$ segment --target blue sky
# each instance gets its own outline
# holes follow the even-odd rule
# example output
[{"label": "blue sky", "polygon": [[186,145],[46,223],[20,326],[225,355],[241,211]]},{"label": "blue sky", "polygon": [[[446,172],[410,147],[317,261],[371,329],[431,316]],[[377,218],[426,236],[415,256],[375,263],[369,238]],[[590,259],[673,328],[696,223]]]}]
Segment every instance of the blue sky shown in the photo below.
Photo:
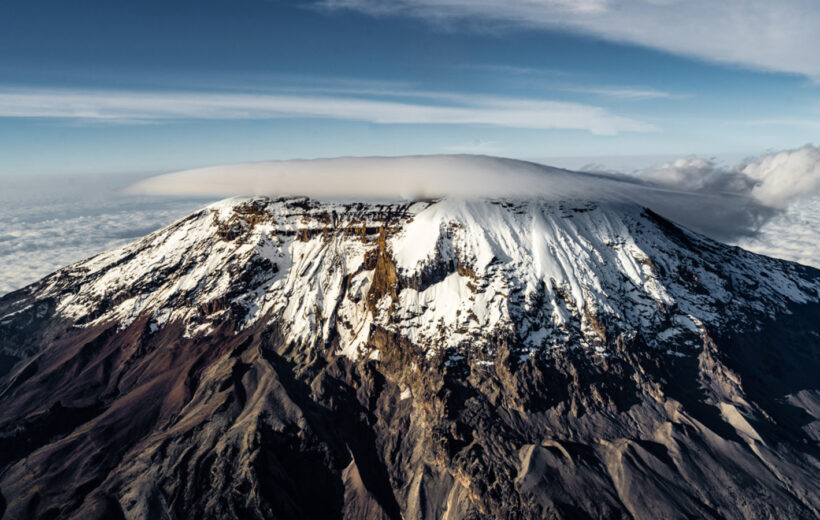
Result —
[{"label": "blue sky", "polygon": [[820,9],[815,0],[785,0],[774,5],[756,0],[728,0],[717,5],[707,0],[555,0],[498,2],[490,0],[332,0],[321,2],[290,2],[271,0],[130,1],[118,0],[62,2],[7,0],[0,5],[0,175],[165,171],[239,161],[355,155],[482,153],[522,158],[750,154],[816,142],[820,131]]}]

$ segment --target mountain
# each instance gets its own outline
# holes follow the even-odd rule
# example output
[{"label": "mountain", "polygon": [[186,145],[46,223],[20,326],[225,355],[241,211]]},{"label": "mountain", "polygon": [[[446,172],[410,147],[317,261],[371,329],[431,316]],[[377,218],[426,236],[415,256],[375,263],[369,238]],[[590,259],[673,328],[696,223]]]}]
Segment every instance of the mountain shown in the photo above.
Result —
[{"label": "mountain", "polygon": [[395,203],[321,202],[309,199],[253,197],[219,202],[129,245],[67,267],[0,300],[0,509],[7,518],[450,518],[818,518],[820,508],[820,271],[726,246],[678,226],[638,204],[593,199],[475,200],[445,199]]}]

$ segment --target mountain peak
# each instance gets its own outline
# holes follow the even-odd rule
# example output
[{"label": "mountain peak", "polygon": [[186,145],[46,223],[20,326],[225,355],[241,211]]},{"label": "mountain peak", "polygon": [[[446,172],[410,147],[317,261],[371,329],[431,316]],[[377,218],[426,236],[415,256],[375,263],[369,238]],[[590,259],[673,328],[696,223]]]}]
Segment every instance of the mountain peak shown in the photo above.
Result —
[{"label": "mountain peak", "polygon": [[296,343],[337,343],[339,351],[352,358],[369,355],[366,345],[373,325],[396,332],[417,345],[463,357],[466,350],[483,352],[492,359],[493,344],[501,337],[519,347],[522,359],[571,343],[600,350],[620,336],[648,335],[661,350],[666,339],[681,336],[676,345],[698,345],[701,327],[754,327],[754,319],[787,311],[788,305],[818,299],[817,280],[794,278],[801,268],[727,247],[677,227],[648,210],[630,203],[581,200],[507,200],[444,198],[439,200],[393,203],[319,202],[304,198],[275,199],[254,197],[228,199],[210,206],[132,244],[69,267],[28,290],[38,298],[53,298],[57,313],[83,327],[114,321],[123,329],[142,316],[151,332],[177,321],[185,327],[187,337],[202,337],[229,320],[237,333],[255,323],[277,321],[285,337]]},{"label": "mountain peak", "polygon": [[128,245],[67,267],[0,300],[0,505],[11,518],[177,518],[359,517],[386,518],[635,517],[810,517],[816,510],[818,323],[820,276],[814,269],[728,247],[680,227],[635,203],[587,198],[506,200],[478,198],[391,202],[322,202],[305,198],[244,197],[216,203]]}]

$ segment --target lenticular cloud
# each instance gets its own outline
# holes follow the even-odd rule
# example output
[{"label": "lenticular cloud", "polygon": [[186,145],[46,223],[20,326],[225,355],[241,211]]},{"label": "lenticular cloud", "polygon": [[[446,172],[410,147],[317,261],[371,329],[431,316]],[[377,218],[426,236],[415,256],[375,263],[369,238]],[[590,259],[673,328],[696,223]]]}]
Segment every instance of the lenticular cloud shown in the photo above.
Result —
[{"label": "lenticular cloud", "polygon": [[472,198],[549,198],[638,203],[695,230],[722,240],[735,240],[741,237],[754,235],[761,225],[793,201],[820,190],[820,148],[807,147],[765,156],[730,170],[718,168],[713,162],[695,158],[686,158],[646,172],[639,178],[568,171],[529,162],[486,156],[458,155],[351,158],[259,162],[188,170],[147,179],[131,186],[128,192],[146,194],[228,196],[240,195],[305,196],[322,199],[390,200],[449,197]]},{"label": "lenticular cloud", "polygon": [[528,162],[487,156],[463,155],[432,155],[426,156],[343,158],[260,162],[196,169],[151,178],[129,187],[130,192],[147,194],[306,196],[325,199],[376,199],[383,200],[436,198],[448,196],[467,198],[483,197],[518,198],[536,197],[567,198],[611,198],[621,195],[618,181],[591,174],[577,173]]}]

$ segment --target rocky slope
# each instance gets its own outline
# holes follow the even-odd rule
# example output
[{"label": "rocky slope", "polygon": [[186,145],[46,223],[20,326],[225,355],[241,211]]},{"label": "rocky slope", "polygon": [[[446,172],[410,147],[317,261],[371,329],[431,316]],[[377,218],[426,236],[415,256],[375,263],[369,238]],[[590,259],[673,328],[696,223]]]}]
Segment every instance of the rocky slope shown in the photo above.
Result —
[{"label": "rocky slope", "polygon": [[71,266],[0,300],[0,510],[9,518],[815,518],[820,514],[820,392],[820,272],[728,247],[677,227],[647,209],[623,203],[584,200],[536,201],[445,200],[401,203],[333,203],[299,199],[249,198],[219,202],[135,243]]}]

